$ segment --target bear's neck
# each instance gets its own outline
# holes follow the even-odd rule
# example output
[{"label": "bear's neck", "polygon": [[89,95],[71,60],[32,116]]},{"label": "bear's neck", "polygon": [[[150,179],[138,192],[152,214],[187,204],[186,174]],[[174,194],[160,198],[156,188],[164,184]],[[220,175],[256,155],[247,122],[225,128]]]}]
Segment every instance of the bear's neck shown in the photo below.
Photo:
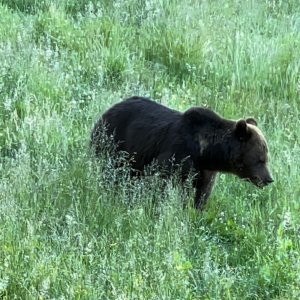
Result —
[{"label": "bear's neck", "polygon": [[228,172],[230,171],[230,150],[228,149],[224,149],[224,146],[220,144],[214,144],[216,145],[211,145],[210,149],[208,149],[204,151],[202,156],[199,156],[199,158],[197,164],[200,169],[204,169],[213,171]]},{"label": "bear's neck", "polygon": [[234,146],[233,143],[232,136],[228,130],[216,130],[211,132],[206,139],[202,139],[199,136],[199,153],[196,157],[196,162],[197,168],[202,169],[210,170],[212,171],[229,172],[232,158],[232,150]]}]

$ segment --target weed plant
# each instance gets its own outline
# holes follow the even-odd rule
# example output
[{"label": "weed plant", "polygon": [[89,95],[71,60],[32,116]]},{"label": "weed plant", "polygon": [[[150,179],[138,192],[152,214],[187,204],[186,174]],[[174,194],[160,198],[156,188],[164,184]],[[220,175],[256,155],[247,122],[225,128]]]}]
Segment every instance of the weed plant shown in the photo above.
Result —
[{"label": "weed plant", "polygon": [[[298,0],[279,1],[271,0],[228,1],[162,0],[91,0],[0,0],[0,295],[1,299],[190,299],[300,299],[300,245],[299,240],[300,218],[300,163],[299,159],[300,105],[299,95],[300,81],[300,5]],[[256,117],[269,142],[271,167],[275,181],[270,187],[260,190],[232,176],[221,175],[206,210],[201,214],[188,205],[183,209],[183,202],[192,202],[193,190],[189,184],[183,189],[175,179],[163,180],[154,174],[141,179],[129,180],[128,168],[114,168],[114,163],[106,152],[96,160],[89,149],[90,131],[101,113],[120,100],[133,95],[149,96],[166,105],[183,111],[193,105],[208,106],[227,118]]]}]

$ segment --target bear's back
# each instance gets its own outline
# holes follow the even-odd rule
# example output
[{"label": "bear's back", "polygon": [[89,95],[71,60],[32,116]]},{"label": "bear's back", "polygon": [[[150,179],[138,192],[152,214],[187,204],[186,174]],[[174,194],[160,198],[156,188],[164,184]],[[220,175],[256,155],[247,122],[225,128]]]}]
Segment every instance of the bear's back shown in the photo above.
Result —
[{"label": "bear's back", "polygon": [[102,115],[102,121],[106,126],[109,134],[115,134],[117,139],[121,140],[125,138],[126,132],[132,125],[136,128],[146,127],[148,132],[163,127],[168,124],[178,121],[181,115],[182,114],[174,110],[168,108],[158,103],[147,98],[141,97],[132,97],[115,105]]},{"label": "bear's back", "polygon": [[167,148],[171,146],[172,142],[176,139],[175,135],[178,130],[174,130],[178,125],[181,119],[182,114],[179,112],[168,108],[160,104],[146,98],[140,97],[132,97],[115,105],[102,116],[102,120],[106,127],[109,135],[113,135],[114,139],[118,146],[118,150],[125,151],[131,155],[136,152],[136,161],[141,163],[141,165],[149,163]]}]

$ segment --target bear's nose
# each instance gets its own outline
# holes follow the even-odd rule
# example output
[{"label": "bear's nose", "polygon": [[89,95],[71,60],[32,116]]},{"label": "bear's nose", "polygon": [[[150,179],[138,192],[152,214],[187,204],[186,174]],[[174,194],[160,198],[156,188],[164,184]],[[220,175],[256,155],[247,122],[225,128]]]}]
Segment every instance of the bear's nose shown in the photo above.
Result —
[{"label": "bear's nose", "polygon": [[275,181],[272,179],[274,178],[270,177],[269,178],[268,177],[266,181],[267,183],[268,184],[269,184]]}]

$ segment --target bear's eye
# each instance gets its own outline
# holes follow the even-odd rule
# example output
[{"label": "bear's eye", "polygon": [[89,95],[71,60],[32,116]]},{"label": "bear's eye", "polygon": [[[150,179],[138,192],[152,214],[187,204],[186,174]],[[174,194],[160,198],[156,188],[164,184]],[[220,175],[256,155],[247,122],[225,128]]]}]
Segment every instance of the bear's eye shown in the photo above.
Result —
[{"label": "bear's eye", "polygon": [[265,164],[266,162],[266,160],[264,159],[259,159],[258,162],[258,164]]}]

